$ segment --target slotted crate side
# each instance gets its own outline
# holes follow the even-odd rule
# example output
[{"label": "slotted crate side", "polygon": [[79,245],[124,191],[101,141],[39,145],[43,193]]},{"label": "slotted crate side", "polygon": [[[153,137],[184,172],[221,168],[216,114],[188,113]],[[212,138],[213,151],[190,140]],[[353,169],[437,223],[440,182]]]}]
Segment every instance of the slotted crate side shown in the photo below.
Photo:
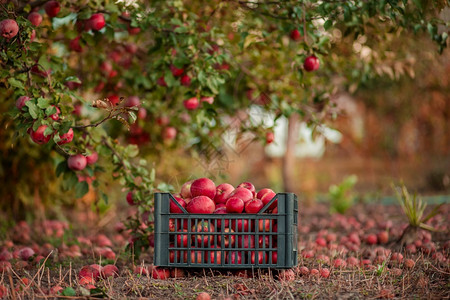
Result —
[{"label": "slotted crate side", "polygon": [[[155,243],[154,262],[156,266],[170,267],[231,268],[290,268],[297,265],[297,224],[298,202],[295,194],[287,193],[278,193],[271,202],[278,198],[278,214],[170,214],[170,201],[176,201],[170,193],[156,193],[155,198]],[[188,221],[191,225],[198,224],[199,220],[205,220],[212,224],[217,224],[218,220],[222,222],[240,219],[255,223],[261,220],[277,220],[277,232],[257,232],[251,231],[230,233],[229,236],[234,236],[236,240],[243,235],[255,236],[255,248],[227,248],[221,245],[217,249],[211,259],[209,255],[211,243],[201,248],[192,248],[189,242],[188,247],[170,247],[170,235],[180,234],[169,231],[169,219]],[[249,260],[242,264],[236,264],[224,263],[231,252],[239,252]],[[278,248],[274,248],[271,242],[270,248],[259,248],[258,243],[258,237],[271,235],[270,240],[277,239]],[[224,237],[224,227],[221,227],[221,231],[216,233],[206,232],[192,232],[190,228],[186,233],[189,240],[192,236],[209,235]],[[268,262],[258,263],[258,258],[260,251],[270,252]],[[170,263],[170,251],[174,251],[176,257],[186,255],[183,261],[179,260]],[[273,250],[277,252],[277,264],[270,263]],[[201,263],[195,263],[191,261],[191,253],[196,260],[198,252],[201,252],[200,258]],[[209,263],[208,259],[217,261],[217,255],[220,250],[220,263]],[[251,252],[255,252],[255,265],[250,262]],[[217,238],[214,238],[213,244],[217,245]]]}]

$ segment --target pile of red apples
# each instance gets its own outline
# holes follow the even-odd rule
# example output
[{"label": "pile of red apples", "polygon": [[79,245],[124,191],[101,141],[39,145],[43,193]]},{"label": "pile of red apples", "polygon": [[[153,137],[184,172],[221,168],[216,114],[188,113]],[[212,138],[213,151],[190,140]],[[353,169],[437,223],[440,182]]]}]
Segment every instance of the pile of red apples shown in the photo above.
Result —
[{"label": "pile of red apples", "polygon": [[[201,178],[184,183],[179,194],[174,195],[170,202],[170,214],[177,214],[222,214],[230,215],[242,214],[242,218],[217,218],[209,216],[202,218],[175,218],[169,219],[169,225],[171,244],[169,254],[170,262],[184,263],[188,262],[188,255],[191,263],[222,264],[223,260],[228,264],[277,264],[277,219],[264,217],[265,215],[278,213],[277,200],[271,201],[277,194],[270,189],[264,188],[257,192],[254,185],[249,182],[244,182],[235,187],[227,183],[223,183],[217,186],[213,181],[207,178]],[[264,213],[257,217],[253,214]],[[181,207],[188,213],[184,212]]]}]

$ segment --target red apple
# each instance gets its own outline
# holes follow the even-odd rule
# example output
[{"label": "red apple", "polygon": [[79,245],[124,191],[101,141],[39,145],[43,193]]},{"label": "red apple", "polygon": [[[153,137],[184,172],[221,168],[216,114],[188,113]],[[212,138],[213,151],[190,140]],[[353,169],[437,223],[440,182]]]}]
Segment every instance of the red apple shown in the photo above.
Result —
[{"label": "red apple", "polygon": [[191,253],[191,263],[196,264],[201,264],[202,262],[203,254],[204,256],[205,262],[207,262],[207,256],[206,258],[207,253],[202,251],[196,251],[192,250]]},{"label": "red apple", "polygon": [[69,90],[74,90],[82,85],[82,83],[80,82],[71,81],[67,81],[63,84],[69,88]]},{"label": "red apple", "polygon": [[292,269],[288,269],[286,270],[281,270],[278,275],[277,278],[281,281],[287,282],[291,282],[295,281],[295,274],[293,270]]},{"label": "red apple", "polygon": [[167,87],[167,82],[166,84],[164,76],[161,76],[159,79],[158,77],[157,84],[164,87]]},{"label": "red apple", "polygon": [[18,252],[19,256],[22,260],[26,261],[34,255],[35,255],[35,251],[29,247],[24,247]]},{"label": "red apple", "polygon": [[2,273],[7,271],[13,268],[12,267],[12,266],[10,262],[8,261],[0,261],[0,272],[2,272]]},{"label": "red apple", "polygon": [[173,76],[177,77],[181,76],[184,72],[184,70],[185,69],[181,68],[180,69],[175,66],[176,65],[171,65],[170,67],[171,73],[172,71]]},{"label": "red apple", "polygon": [[0,35],[4,37],[4,38],[8,40],[16,36],[19,30],[19,29],[18,25],[16,21],[11,19],[6,19],[0,22]]},{"label": "red apple", "polygon": [[210,197],[204,196],[198,196],[196,197],[195,197],[187,204],[186,209],[189,213],[198,214],[209,214],[213,213],[215,209],[215,205],[213,201]]},{"label": "red apple", "polygon": [[150,274],[149,269],[147,266],[136,266],[133,271],[133,273],[138,275],[147,276]]},{"label": "red apple", "polygon": [[126,199],[127,203],[131,206],[136,204],[135,203],[133,197],[133,191],[132,193],[131,191],[127,193]]},{"label": "red apple", "polygon": [[161,126],[164,126],[169,124],[170,120],[167,116],[161,116],[156,119],[157,124]]},{"label": "red apple", "polygon": [[191,78],[187,75],[183,75],[180,80],[181,84],[184,86],[190,86],[191,82]]},{"label": "red apple", "polygon": [[176,138],[177,132],[176,128],[172,127],[165,127],[162,134],[164,140],[171,141],[169,140],[174,140]]},{"label": "red apple", "polygon": [[222,203],[226,203],[227,198],[229,197],[232,192],[233,192],[234,188],[231,184],[226,183],[222,183],[216,187],[216,194],[214,198],[215,203],[217,204]]},{"label": "red apple", "polygon": [[274,132],[270,131],[266,133],[266,144],[271,144],[274,140]]},{"label": "red apple", "polygon": [[194,110],[198,108],[199,107],[199,103],[198,98],[194,97],[193,97],[186,100],[184,100],[183,104],[186,109],[189,110]]},{"label": "red apple", "polygon": [[61,135],[60,136],[60,141],[56,143],[59,145],[61,145],[69,143],[73,140],[74,134],[73,130],[71,127],[68,132]]},{"label": "red apple", "polygon": [[207,178],[200,178],[193,181],[190,188],[191,196],[193,197],[202,196],[206,196],[210,198],[210,199],[214,199],[216,192],[216,187],[214,183],[211,179]]},{"label": "red apple", "polygon": [[140,100],[138,96],[129,96],[124,105],[125,106],[127,107],[140,106]]},{"label": "red apple", "polygon": [[[210,260],[208,262],[208,257],[209,256],[205,257],[205,263],[209,263],[216,264],[220,265],[222,261],[221,255],[221,251],[209,251],[205,254],[210,256],[209,257]],[[213,246],[211,246],[212,249],[216,248]]]},{"label": "red apple", "polygon": [[37,12],[31,12],[28,16],[28,20],[36,27],[40,25],[42,21],[42,16]]},{"label": "red apple", "polygon": [[132,43],[129,43],[125,45],[125,50],[130,54],[135,54],[138,50],[138,46],[136,44]]},{"label": "red apple", "polygon": [[[272,254],[272,264],[277,264],[277,260],[278,254],[277,256],[277,251],[273,251]],[[269,257],[267,262],[268,264],[269,262]]]},{"label": "red apple", "polygon": [[264,188],[262,189],[256,194],[256,198],[261,199],[262,199],[262,197],[267,193],[269,193],[276,194],[273,192],[274,191],[268,188]]},{"label": "red apple", "polygon": [[245,207],[245,212],[251,214],[255,214],[259,212],[263,207],[264,205],[262,201],[256,198],[246,202]]},{"label": "red apple", "polygon": [[51,18],[55,17],[59,12],[61,8],[59,2],[57,1],[48,1],[47,3],[46,1],[44,8],[47,15]]},{"label": "red apple", "polygon": [[103,14],[101,13],[94,13],[86,23],[86,26],[91,29],[97,31],[101,30],[105,25],[105,19]]},{"label": "red apple", "polygon": [[[110,79],[116,77],[118,75],[118,71],[113,69],[108,75],[109,80]],[[117,83],[117,88],[115,88],[115,90],[120,89],[122,87],[122,83],[120,82]]]},{"label": "red apple", "polygon": [[119,275],[119,269],[114,265],[108,264],[103,267],[101,271],[101,277],[103,278],[114,277],[118,277]]},{"label": "red apple", "polygon": [[57,112],[51,115],[50,114],[50,118],[54,120],[54,121],[58,121],[59,119],[59,115],[61,112],[59,108],[56,106],[52,105],[50,106],[55,107],[56,111]]},{"label": "red apple", "polygon": [[175,268],[171,270],[171,277],[174,278],[182,278],[186,277],[186,273],[185,273],[184,269],[180,268]]},{"label": "red apple", "polygon": [[80,171],[84,169],[86,167],[87,163],[86,157],[80,154],[76,154],[78,155],[73,155],[68,158],[68,167],[72,170],[76,171]]},{"label": "red apple", "polygon": [[16,106],[20,111],[24,107],[26,102],[30,100],[31,99],[27,96],[23,96],[19,97],[16,101]]},{"label": "red apple", "polygon": [[141,29],[138,27],[133,27],[129,26],[128,29],[129,36],[130,35],[137,35],[140,31]]},{"label": "red apple", "polygon": [[238,187],[230,194],[230,199],[231,197],[235,197],[239,198],[245,202],[243,203],[250,201],[252,198],[253,200],[253,194],[250,190],[246,189],[248,188]]},{"label": "red apple", "polygon": [[271,224],[273,223],[271,219],[265,219],[261,220],[258,220],[258,226],[259,232],[274,232],[273,229],[273,225],[272,227],[272,231],[270,230],[271,228]]},{"label": "red apple", "polygon": [[[251,251],[251,262],[252,264],[256,264],[256,261],[258,261],[258,264],[262,264],[266,262],[266,256],[264,252],[262,251]],[[258,256],[257,258],[255,257]]]},{"label": "red apple", "polygon": [[[198,294],[195,300],[211,300],[211,297],[209,293],[205,292],[202,292]],[[220,262],[219,263],[220,265]]]},{"label": "red apple", "polygon": [[[229,226],[229,220],[227,219],[224,220],[223,227],[222,225],[222,221],[223,220],[219,219],[217,221],[217,228],[219,229],[224,228],[228,228]],[[216,208],[214,212],[212,213],[217,214],[227,214],[226,209],[226,207],[218,207],[218,205],[216,205]]]},{"label": "red apple", "polygon": [[48,143],[51,138],[52,134],[45,136],[44,133],[47,128],[47,125],[40,125],[36,131],[30,130],[30,136],[33,141],[34,142],[38,144],[44,144]]},{"label": "red apple", "polygon": [[113,69],[113,68],[112,64],[108,61],[103,61],[100,66],[99,68],[102,73],[106,75],[109,75],[110,73]]},{"label": "red apple", "polygon": [[[270,193],[266,193],[261,199],[262,203],[263,201],[264,206],[272,200],[276,195],[274,192],[268,192]],[[277,207],[277,200],[275,200],[269,207],[269,208],[267,209],[272,210]]]},{"label": "red apple", "polygon": [[[259,247],[262,248],[269,248],[270,246],[270,237],[267,235],[263,235],[265,236],[259,236],[258,243]],[[272,239],[273,241],[273,238]]]},{"label": "red apple", "polygon": [[107,97],[111,104],[114,106],[118,105],[120,101],[120,99],[118,95],[113,94],[111,95],[110,95]]},{"label": "red apple", "polygon": [[290,36],[292,40],[297,41],[301,40],[301,38],[302,38],[299,30],[298,29],[294,29],[290,32]]},{"label": "red apple", "polygon": [[83,278],[91,279],[95,282],[100,276],[101,266],[99,266],[100,268],[96,267],[99,265],[89,265],[82,267],[78,274],[78,278],[81,280]]},{"label": "red apple", "polygon": [[154,279],[158,279],[165,280],[169,278],[170,278],[170,270],[165,268],[157,267],[156,267],[152,269],[152,278]]},{"label": "red apple", "polygon": [[249,222],[247,219],[241,220],[243,219],[239,219],[237,220],[233,219],[232,221],[231,219],[231,228],[236,231],[239,232],[245,232],[249,231]]},{"label": "red apple", "polygon": [[80,40],[81,36],[77,36],[69,42],[69,46],[70,50],[81,53],[82,51],[83,53],[83,48],[81,47]]},{"label": "red apple", "polygon": [[255,188],[253,184],[249,182],[244,182],[240,184],[236,187],[238,188],[243,187],[241,188],[245,188],[251,191],[253,195],[253,197],[254,197],[256,193]]},{"label": "red apple", "polygon": [[184,229],[184,230],[180,231],[184,233],[182,233],[176,234],[176,243],[177,241],[176,247],[180,247],[178,248],[184,247],[188,247],[189,240],[188,239],[188,233],[187,235],[188,230]]},{"label": "red apple", "polygon": [[228,252],[227,259],[228,264],[242,264],[242,256],[240,251],[235,251],[237,252],[232,251],[230,252]]},{"label": "red apple", "polygon": [[380,244],[384,244],[388,243],[389,239],[389,235],[387,231],[382,231],[377,234],[377,238]]},{"label": "red apple", "polygon": [[305,60],[303,65],[305,70],[305,71],[310,72],[319,69],[320,64],[319,60],[316,56],[312,55],[313,56],[308,56]]},{"label": "red apple", "polygon": [[367,244],[372,245],[377,244],[377,236],[374,234],[369,234],[366,238],[366,240]]},{"label": "red apple", "polygon": [[236,236],[233,234],[234,232],[235,231],[229,228],[226,228],[223,230],[224,236],[223,240],[221,240],[221,236],[219,234],[219,242],[221,243],[222,247],[226,248],[234,246]]},{"label": "red apple", "polygon": [[139,118],[137,119],[145,119],[147,116],[147,110],[145,108],[141,107],[140,107],[138,111],[137,117]]},{"label": "red apple", "polygon": [[180,193],[181,197],[186,198],[191,198],[191,194],[190,190],[192,183],[195,180],[190,180],[182,185]]},{"label": "red apple", "polygon": [[[183,213],[183,212],[176,204],[171,198],[170,200],[170,213]],[[186,203],[182,198],[175,196],[174,197],[176,202],[177,202],[184,208],[186,207]]]},{"label": "red apple", "polygon": [[208,103],[212,105],[214,102],[214,97],[201,97],[200,101],[203,102],[204,102]]},{"label": "red apple", "polygon": [[12,259],[13,257],[12,255],[8,250],[4,249],[4,250],[0,252],[0,261],[8,261]]},{"label": "red apple", "polygon": [[237,197],[231,197],[227,199],[226,205],[226,209],[227,213],[242,213],[244,209],[245,204],[243,200]]},{"label": "red apple", "polygon": [[91,154],[87,156],[86,155],[87,164],[90,165],[95,164],[97,162],[98,158],[98,153],[95,151],[91,151]]},{"label": "red apple", "polygon": [[[60,295],[60,293],[64,290],[61,286],[57,285],[54,285],[56,286],[51,287],[49,291],[49,295]],[[0,297],[1,299],[1,295]]]},{"label": "red apple", "polygon": [[320,272],[321,277],[326,278],[328,278],[330,276],[330,272],[328,268],[322,268],[321,267]]},{"label": "red apple", "polygon": [[237,236],[238,246],[240,248],[252,249],[255,248],[255,236],[253,235],[239,235],[241,236]]}]

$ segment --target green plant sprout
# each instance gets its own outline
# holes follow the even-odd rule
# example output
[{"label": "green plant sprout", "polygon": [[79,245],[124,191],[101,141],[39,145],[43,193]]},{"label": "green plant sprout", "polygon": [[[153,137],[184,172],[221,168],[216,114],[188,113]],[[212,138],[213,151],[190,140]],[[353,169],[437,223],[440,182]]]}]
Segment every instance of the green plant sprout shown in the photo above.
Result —
[{"label": "green plant sprout", "polygon": [[423,199],[415,193],[414,195],[410,195],[405,185],[402,182],[401,186],[392,186],[396,194],[396,197],[402,209],[408,220],[409,225],[404,231],[397,243],[401,245],[407,244],[411,243],[415,241],[417,236],[417,231],[419,228],[430,231],[436,231],[436,229],[425,223],[435,216],[440,213],[440,209],[443,204],[442,203],[433,208],[431,212],[426,215],[424,215],[427,204],[421,200]]},{"label": "green plant sprout", "polygon": [[353,205],[355,198],[353,191],[353,187],[357,182],[357,175],[350,175],[345,178],[339,185],[331,185],[329,189],[329,193],[328,193],[331,205],[330,209],[333,214],[337,212],[343,214]]}]

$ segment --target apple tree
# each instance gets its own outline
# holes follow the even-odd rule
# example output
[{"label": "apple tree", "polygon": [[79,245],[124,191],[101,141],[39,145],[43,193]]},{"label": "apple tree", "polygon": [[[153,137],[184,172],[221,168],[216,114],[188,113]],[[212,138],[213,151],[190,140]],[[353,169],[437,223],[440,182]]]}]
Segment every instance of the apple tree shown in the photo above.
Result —
[{"label": "apple tree", "polygon": [[[49,205],[60,190],[79,199],[93,187],[99,199],[107,201],[109,188],[117,183],[123,186],[130,204],[137,205],[147,221],[154,191],[171,191],[172,187],[159,179],[152,162],[143,158],[149,153],[158,158],[167,149],[185,148],[194,155],[211,158],[204,146],[220,152],[224,130],[232,119],[242,134],[252,133],[252,138],[263,143],[272,143],[273,133],[270,126],[251,118],[248,108],[252,107],[273,114],[275,121],[283,116],[290,120],[287,150],[284,162],[286,191],[292,190],[289,171],[293,157],[290,148],[295,138],[297,121],[301,119],[320,131],[322,125],[338,115],[332,97],[341,90],[355,91],[361,83],[375,76],[389,76],[394,73],[407,73],[412,66],[407,59],[407,49],[394,53],[388,49],[400,35],[413,39],[415,35],[428,34],[435,43],[437,52],[442,52],[447,45],[447,32],[440,14],[447,1],[241,1],[237,0],[221,1],[109,1],[64,0],[58,1],[15,1],[0,1],[0,98],[1,150],[5,154],[1,164],[0,177],[4,183],[0,208],[16,214],[31,205],[28,199]],[[145,240],[152,228],[141,230],[141,215],[129,220],[129,226],[136,230],[136,240]]]}]

